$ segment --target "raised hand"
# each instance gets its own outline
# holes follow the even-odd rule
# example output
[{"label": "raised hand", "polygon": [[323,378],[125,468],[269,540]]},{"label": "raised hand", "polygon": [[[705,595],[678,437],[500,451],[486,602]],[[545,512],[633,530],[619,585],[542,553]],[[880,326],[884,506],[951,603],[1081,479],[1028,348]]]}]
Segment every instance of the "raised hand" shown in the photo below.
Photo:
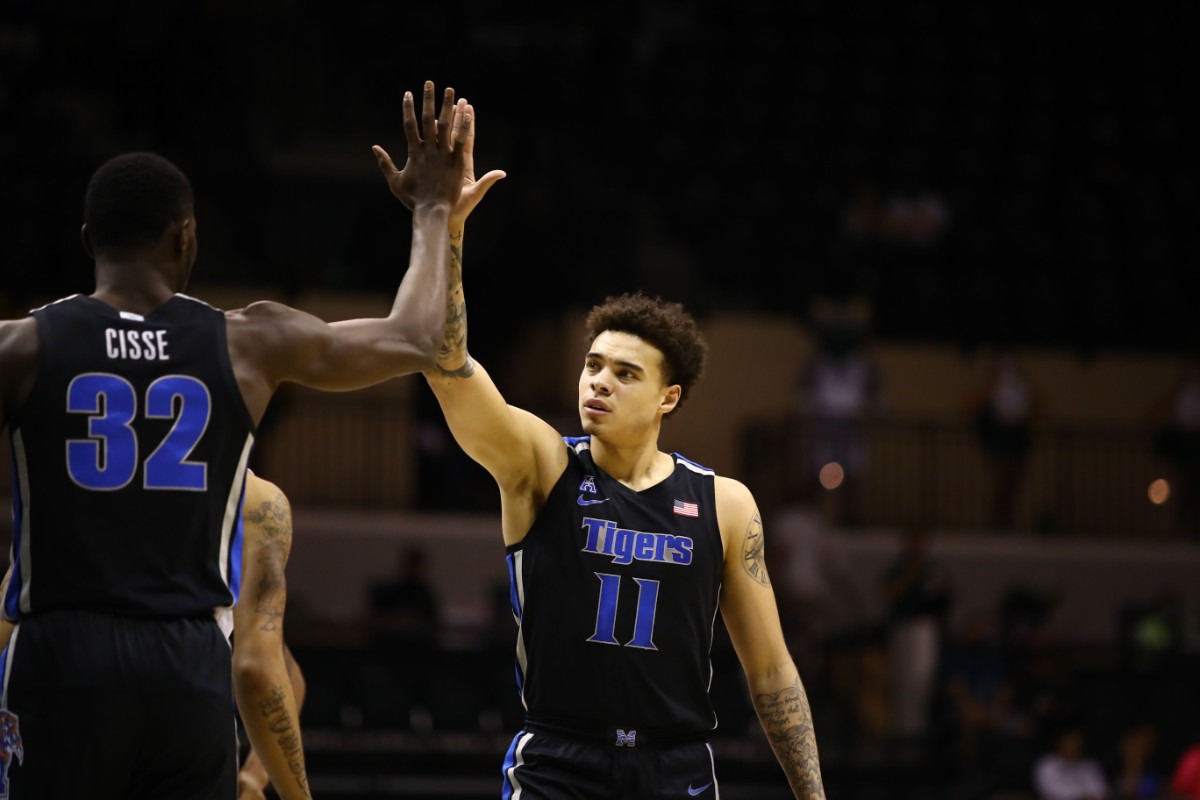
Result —
[{"label": "raised hand", "polygon": [[412,92],[406,92],[403,101],[404,127],[407,145],[407,158],[403,168],[398,170],[387,151],[377,144],[372,149],[393,194],[410,209],[429,203],[447,202],[454,207],[461,195],[466,169],[465,142],[472,134],[472,122],[465,99],[455,100],[454,88],[448,87],[444,90],[440,112],[435,115],[435,90],[432,80],[424,83],[421,127],[417,122]]},{"label": "raised hand", "polygon": [[[464,115],[456,115],[456,123],[468,118],[472,124],[461,138],[465,170],[461,194],[451,213],[449,226],[452,231],[460,231],[470,213],[492,186],[507,175],[503,170],[492,170],[476,180],[473,153],[476,129],[476,116],[472,105],[466,104]],[[454,130],[451,135],[456,141],[460,141],[460,131]]]}]

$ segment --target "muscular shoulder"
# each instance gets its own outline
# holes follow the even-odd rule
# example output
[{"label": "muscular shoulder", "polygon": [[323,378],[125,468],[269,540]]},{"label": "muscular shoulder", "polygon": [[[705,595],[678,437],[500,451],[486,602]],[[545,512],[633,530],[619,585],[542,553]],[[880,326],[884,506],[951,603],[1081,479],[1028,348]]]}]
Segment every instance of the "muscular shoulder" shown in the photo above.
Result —
[{"label": "muscular shoulder", "polygon": [[20,319],[0,321],[0,364],[7,366],[16,366],[24,363],[31,364],[36,362],[38,346],[36,322],[32,316]]},{"label": "muscular shoulder", "polygon": [[738,480],[716,475],[714,486],[717,505],[720,531],[726,553],[741,553],[747,547],[746,540],[748,536],[754,536],[755,530],[761,537],[761,522],[756,501],[748,487]]},{"label": "muscular shoulder", "polygon": [[274,516],[287,515],[291,510],[286,496],[277,485],[249,471],[247,478],[244,503],[244,515],[249,522],[256,522],[265,514],[270,514]]},{"label": "muscular shoulder", "polygon": [[736,518],[744,522],[746,518],[755,512],[757,508],[756,502],[749,488],[743,483],[735,479],[717,475],[714,479],[714,490],[723,526],[727,517]]},{"label": "muscular shoulder", "polygon": [[31,316],[20,320],[0,321],[0,427],[6,426],[12,415],[23,402],[31,389],[36,372],[39,349],[36,322]]},{"label": "muscular shoulder", "polygon": [[234,334],[244,331],[257,337],[291,325],[296,318],[308,316],[295,308],[276,301],[262,300],[239,309],[228,310],[225,312],[228,329]]}]

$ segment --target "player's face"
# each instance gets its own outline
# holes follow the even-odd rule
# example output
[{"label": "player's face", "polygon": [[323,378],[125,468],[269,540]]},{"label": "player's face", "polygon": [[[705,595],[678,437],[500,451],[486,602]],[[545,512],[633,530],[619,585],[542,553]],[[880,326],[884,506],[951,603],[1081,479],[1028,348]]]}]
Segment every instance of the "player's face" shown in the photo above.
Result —
[{"label": "player's face", "polygon": [[678,386],[664,386],[661,351],[632,334],[609,331],[597,336],[585,358],[578,386],[579,412],[583,430],[587,434],[601,437],[619,435],[624,438],[655,434],[660,417],[673,408],[678,396]]}]

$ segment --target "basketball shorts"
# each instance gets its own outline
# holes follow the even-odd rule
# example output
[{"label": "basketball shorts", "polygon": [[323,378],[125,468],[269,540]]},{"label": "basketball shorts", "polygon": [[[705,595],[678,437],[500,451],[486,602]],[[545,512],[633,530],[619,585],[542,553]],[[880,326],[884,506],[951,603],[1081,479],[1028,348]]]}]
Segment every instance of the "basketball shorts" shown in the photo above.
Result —
[{"label": "basketball shorts", "polygon": [[28,617],[18,624],[5,655],[0,718],[0,767],[5,771],[0,797],[15,800],[152,800],[235,800],[238,750],[229,643],[214,619],[142,619],[79,611],[53,611]]},{"label": "basketball shorts", "polygon": [[715,800],[718,796],[713,752],[708,741],[698,740],[675,743],[656,743],[639,736],[636,732],[614,731],[612,738],[576,738],[527,728],[515,735],[504,761],[502,796],[505,800],[560,800],[565,797],[580,800],[660,800],[695,797],[701,800]]}]

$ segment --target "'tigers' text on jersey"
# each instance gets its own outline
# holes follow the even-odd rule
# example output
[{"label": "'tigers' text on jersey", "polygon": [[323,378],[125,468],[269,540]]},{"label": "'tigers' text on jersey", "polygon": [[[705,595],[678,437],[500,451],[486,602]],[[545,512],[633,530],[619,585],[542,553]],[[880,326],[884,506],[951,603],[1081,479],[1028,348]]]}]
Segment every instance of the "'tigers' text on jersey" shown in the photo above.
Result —
[{"label": "'tigers' text on jersey", "polygon": [[161,361],[168,361],[166,330],[134,330],[107,328],[105,332],[106,355],[111,359]]},{"label": "'tigers' text on jersey", "polygon": [[615,523],[608,520],[585,517],[582,523],[587,532],[583,551],[611,557],[615,564],[628,564],[635,560],[685,565],[691,564],[692,559],[693,541],[690,537],[661,533],[645,532],[617,527]]}]

